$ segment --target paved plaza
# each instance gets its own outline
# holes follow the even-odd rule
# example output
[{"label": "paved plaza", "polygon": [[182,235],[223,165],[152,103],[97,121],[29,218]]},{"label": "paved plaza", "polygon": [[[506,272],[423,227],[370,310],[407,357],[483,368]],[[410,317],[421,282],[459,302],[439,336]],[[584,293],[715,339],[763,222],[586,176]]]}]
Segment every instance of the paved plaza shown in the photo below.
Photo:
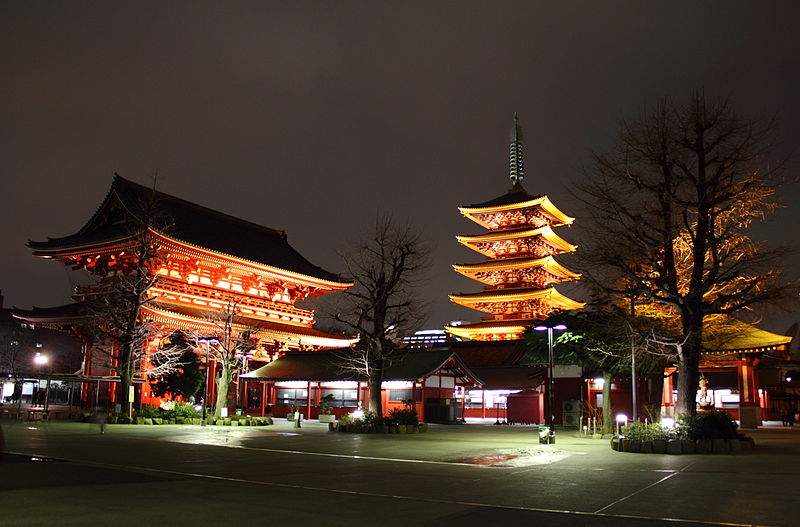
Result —
[{"label": "paved plaza", "polygon": [[800,430],[768,429],[748,431],[758,445],[755,451],[734,454],[677,456],[612,452],[606,441],[577,437],[559,430],[557,445],[539,446],[535,427],[474,424],[455,426],[431,425],[428,433],[408,435],[348,434],[328,432],[326,426],[308,422],[299,430],[284,421],[258,428],[111,425],[103,436],[93,424],[60,422],[32,424],[4,421],[7,452],[55,459],[51,461],[7,462],[0,465],[0,526],[68,526],[100,523],[120,526],[149,524],[182,526],[240,522],[246,524],[288,523],[294,525],[550,525],[554,526],[735,525],[793,526],[798,524]]}]

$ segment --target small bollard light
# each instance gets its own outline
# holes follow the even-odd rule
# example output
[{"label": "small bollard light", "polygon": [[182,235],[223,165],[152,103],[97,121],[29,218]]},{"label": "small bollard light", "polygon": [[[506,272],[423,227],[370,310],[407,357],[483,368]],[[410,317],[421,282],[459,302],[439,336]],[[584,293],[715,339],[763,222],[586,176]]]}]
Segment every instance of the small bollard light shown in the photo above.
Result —
[{"label": "small bollard light", "polygon": [[538,430],[540,444],[549,444],[551,437],[550,428],[546,426],[540,426]]},{"label": "small bollard light", "polygon": [[626,414],[618,414],[616,417],[617,431],[617,435],[619,435],[621,431],[621,429],[627,422],[628,418]]}]

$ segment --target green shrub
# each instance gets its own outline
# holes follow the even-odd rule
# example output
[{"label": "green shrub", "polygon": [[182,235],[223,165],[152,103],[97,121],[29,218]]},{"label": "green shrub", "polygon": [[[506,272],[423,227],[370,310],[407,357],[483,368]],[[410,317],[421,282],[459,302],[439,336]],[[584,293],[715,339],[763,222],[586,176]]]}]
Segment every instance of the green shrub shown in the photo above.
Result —
[{"label": "green shrub", "polygon": [[161,417],[162,413],[161,409],[150,405],[145,405],[136,410],[135,413],[137,416],[147,418],[152,418]]},{"label": "green shrub", "polygon": [[391,410],[387,418],[388,424],[395,425],[407,425],[416,426],[419,422],[417,412],[415,408],[407,407],[402,409],[396,408]]},{"label": "green shrub", "polygon": [[723,411],[710,411],[708,412],[700,412],[694,415],[679,417],[677,425],[678,435],[681,439],[698,440],[725,439],[737,439],[743,436],[737,431],[738,425],[728,413]]},{"label": "green shrub", "polygon": [[195,405],[188,403],[176,403],[172,411],[175,417],[196,418],[200,416],[200,412],[195,409]]},{"label": "green shrub", "polygon": [[321,414],[330,414],[332,410],[332,404],[336,397],[332,394],[328,394],[320,399],[319,412]]},{"label": "green shrub", "polygon": [[672,431],[663,427],[658,423],[651,423],[647,424],[639,422],[633,422],[623,428],[622,433],[626,439],[646,441],[661,440],[667,440],[671,438],[670,436],[673,435]]}]

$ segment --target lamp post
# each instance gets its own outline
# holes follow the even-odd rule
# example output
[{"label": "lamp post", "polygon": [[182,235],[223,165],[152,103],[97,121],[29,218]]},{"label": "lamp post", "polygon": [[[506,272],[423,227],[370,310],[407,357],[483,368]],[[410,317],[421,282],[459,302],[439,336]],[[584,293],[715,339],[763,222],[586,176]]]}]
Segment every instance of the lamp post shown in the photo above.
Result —
[{"label": "lamp post", "polygon": [[548,367],[548,405],[547,403],[549,435],[548,443],[552,444],[555,443],[554,423],[553,392],[554,383],[553,374],[554,361],[553,356],[553,330],[557,330],[562,331],[568,328],[563,324],[559,324],[554,326],[548,326],[540,325],[533,328],[537,331],[547,331],[548,341],[548,356],[549,360]]},{"label": "lamp post", "polygon": [[[246,394],[242,387],[245,381],[243,381],[240,373],[236,383],[237,393],[237,400],[241,407],[242,413],[246,413]],[[237,351],[234,356],[237,359],[242,360],[242,371],[247,374],[247,367],[248,361],[255,355],[250,351]]]},{"label": "lamp post", "polygon": [[[44,366],[48,363],[48,357],[37,351],[32,361],[38,366],[39,376],[41,376],[42,370]],[[47,382],[47,387],[45,395],[45,400],[43,406],[46,412],[47,408],[47,399],[49,396],[49,376]],[[37,389],[36,394],[38,399],[39,389],[39,383],[40,379],[37,379]],[[32,400],[32,406],[34,406],[33,402]]]},{"label": "lamp post", "polygon": [[205,344],[206,350],[205,373],[203,387],[203,397],[201,426],[206,426],[207,408],[207,403],[208,387],[210,363],[209,354],[209,350],[211,343],[217,344],[218,342],[217,338],[201,338],[197,340],[202,344]]}]

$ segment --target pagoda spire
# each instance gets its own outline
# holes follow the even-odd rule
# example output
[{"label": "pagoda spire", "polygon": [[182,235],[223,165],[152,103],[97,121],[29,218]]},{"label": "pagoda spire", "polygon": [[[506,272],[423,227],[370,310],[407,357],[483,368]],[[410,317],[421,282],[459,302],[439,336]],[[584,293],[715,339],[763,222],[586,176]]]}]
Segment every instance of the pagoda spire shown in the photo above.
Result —
[{"label": "pagoda spire", "polygon": [[510,131],[510,177],[512,184],[512,189],[521,188],[521,182],[524,178],[523,138],[523,133],[518,121],[518,117],[515,111],[514,118],[514,123]]}]

